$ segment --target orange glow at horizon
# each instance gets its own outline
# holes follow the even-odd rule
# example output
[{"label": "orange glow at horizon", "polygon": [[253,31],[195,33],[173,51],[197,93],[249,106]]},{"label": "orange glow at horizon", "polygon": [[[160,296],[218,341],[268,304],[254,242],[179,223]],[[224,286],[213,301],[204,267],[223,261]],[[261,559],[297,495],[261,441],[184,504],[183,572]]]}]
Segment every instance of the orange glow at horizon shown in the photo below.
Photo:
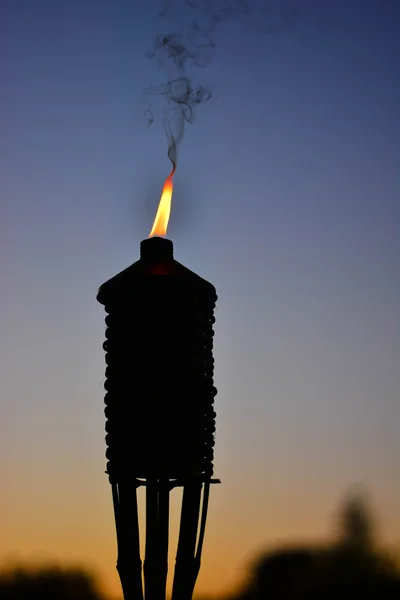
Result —
[{"label": "orange glow at horizon", "polygon": [[170,214],[173,189],[173,177],[175,170],[175,165],[168,176],[164,184],[155,219],[149,237],[156,236],[166,236]]}]

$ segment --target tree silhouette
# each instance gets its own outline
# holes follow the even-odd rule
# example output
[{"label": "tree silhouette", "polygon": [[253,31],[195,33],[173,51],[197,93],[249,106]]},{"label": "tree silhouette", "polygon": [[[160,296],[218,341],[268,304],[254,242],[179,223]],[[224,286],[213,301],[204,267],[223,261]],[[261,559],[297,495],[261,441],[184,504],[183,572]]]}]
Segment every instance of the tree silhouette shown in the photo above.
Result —
[{"label": "tree silhouette", "polygon": [[400,575],[394,563],[387,554],[379,550],[375,542],[373,520],[365,496],[361,494],[353,494],[345,502],[340,512],[340,524],[339,539],[332,544],[324,547],[311,548],[307,547],[288,548],[261,556],[254,566],[248,585],[236,598],[236,600],[336,600],[400,600]]},{"label": "tree silhouette", "polygon": [[374,526],[372,514],[369,508],[366,495],[359,491],[350,495],[343,507],[340,516],[340,544],[356,552],[365,553],[372,552],[375,544],[374,535]]},{"label": "tree silhouette", "polygon": [[81,569],[63,569],[59,567],[46,566],[38,569],[31,569],[15,567],[0,573],[0,600],[104,600],[98,589],[93,576]]}]

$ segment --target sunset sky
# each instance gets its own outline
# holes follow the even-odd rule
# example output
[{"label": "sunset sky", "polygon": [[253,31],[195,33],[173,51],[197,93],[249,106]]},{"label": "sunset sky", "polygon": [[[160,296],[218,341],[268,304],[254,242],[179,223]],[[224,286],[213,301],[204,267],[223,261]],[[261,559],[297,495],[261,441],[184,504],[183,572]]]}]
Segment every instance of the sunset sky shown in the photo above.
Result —
[{"label": "sunset sky", "polygon": [[[382,541],[392,546],[400,541],[400,343],[399,108],[400,4],[395,0],[291,1],[300,15],[288,28],[260,8],[260,0],[248,16],[223,23],[214,31],[215,53],[210,65],[190,71],[194,81],[211,89],[212,100],[197,108],[195,123],[187,126],[180,148],[168,237],[174,241],[176,259],[216,285],[219,298],[216,312],[215,361],[217,426],[215,472],[223,484],[213,487],[198,593],[216,595],[236,586],[257,552],[287,543],[325,541],[331,535],[338,506],[352,484],[364,485],[376,510]],[[1,348],[0,499],[0,562],[49,560],[86,564],[98,570],[111,594],[119,594],[111,494],[105,470],[104,415],[104,308],[96,302],[97,286],[139,258],[139,242],[149,234],[164,180],[170,171],[165,134],[159,117],[147,128],[145,89],[166,82],[167,74],[147,55],[157,34],[178,30],[179,24],[156,18],[163,2],[130,0],[2,0],[0,10],[0,133]]]}]

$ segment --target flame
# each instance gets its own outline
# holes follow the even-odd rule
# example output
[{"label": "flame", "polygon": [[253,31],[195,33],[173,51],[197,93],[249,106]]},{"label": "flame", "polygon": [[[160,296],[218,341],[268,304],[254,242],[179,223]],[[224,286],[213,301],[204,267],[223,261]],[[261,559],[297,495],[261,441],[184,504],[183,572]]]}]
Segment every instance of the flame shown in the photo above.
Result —
[{"label": "flame", "polygon": [[150,231],[149,238],[155,235],[160,236],[166,236],[170,214],[172,194],[173,192],[173,177],[175,170],[175,165],[168,176],[164,184],[158,208],[151,232]]}]

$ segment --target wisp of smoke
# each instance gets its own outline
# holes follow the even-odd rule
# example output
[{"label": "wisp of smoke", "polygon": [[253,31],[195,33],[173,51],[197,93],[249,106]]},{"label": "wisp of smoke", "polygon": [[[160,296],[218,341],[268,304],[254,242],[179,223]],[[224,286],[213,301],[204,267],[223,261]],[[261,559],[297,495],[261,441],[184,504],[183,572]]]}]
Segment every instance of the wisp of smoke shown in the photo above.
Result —
[{"label": "wisp of smoke", "polygon": [[[250,7],[250,0],[167,0],[166,4],[158,15],[166,25],[167,31],[157,35],[152,49],[145,55],[149,58],[156,59],[167,74],[167,82],[146,89],[148,95],[163,99],[163,107],[161,111],[161,118],[168,142],[168,156],[175,170],[177,163],[178,147],[184,135],[186,123],[194,123],[197,106],[210,100],[212,96],[210,91],[200,84],[194,83],[189,73],[194,67],[206,67],[211,62],[215,48],[214,34],[218,26],[227,21],[239,19],[254,12],[254,6]],[[295,15],[294,7],[299,0],[259,0],[256,10],[267,22],[266,32],[271,33],[275,26],[279,28],[286,25]],[[155,121],[154,103],[150,101],[145,113],[149,126]]]},{"label": "wisp of smoke", "polygon": [[[168,145],[168,157],[176,169],[178,147],[184,135],[186,123],[193,123],[197,106],[210,100],[212,95],[210,91],[200,84],[194,83],[189,75],[189,70],[193,67],[206,67],[210,62],[214,53],[215,43],[212,36],[218,25],[227,20],[237,18],[247,13],[248,9],[247,0],[170,0],[158,16],[167,22],[172,31],[157,35],[153,49],[147,53],[147,57],[156,59],[168,74],[168,82],[146,89],[147,94],[161,96],[165,102],[162,111],[162,124],[166,133]],[[152,102],[145,111],[149,126],[153,123],[155,116]]]}]

